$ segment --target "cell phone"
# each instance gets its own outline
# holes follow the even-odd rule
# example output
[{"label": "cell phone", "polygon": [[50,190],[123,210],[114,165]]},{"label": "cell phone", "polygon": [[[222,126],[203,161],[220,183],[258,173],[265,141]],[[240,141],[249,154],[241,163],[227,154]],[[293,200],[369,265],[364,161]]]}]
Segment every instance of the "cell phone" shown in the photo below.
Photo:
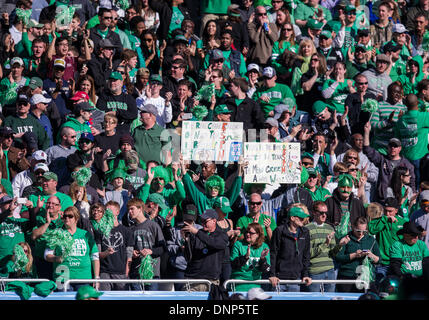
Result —
[{"label": "cell phone", "polygon": [[192,119],[193,115],[192,113],[184,113],[182,116],[182,120],[188,120]]},{"label": "cell phone", "polygon": [[370,250],[362,250],[362,252],[366,253]]},{"label": "cell phone", "polygon": [[29,200],[26,198],[18,198],[17,201],[18,204],[24,204]]}]

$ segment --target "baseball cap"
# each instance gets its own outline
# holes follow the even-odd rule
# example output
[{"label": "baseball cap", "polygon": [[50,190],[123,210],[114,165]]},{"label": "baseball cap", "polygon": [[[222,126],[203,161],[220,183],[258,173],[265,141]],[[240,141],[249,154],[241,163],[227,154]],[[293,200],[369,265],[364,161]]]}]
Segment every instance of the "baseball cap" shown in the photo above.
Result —
[{"label": "baseball cap", "polygon": [[355,52],[360,51],[365,52],[367,51],[364,45],[362,44],[358,44],[355,48]]},{"label": "baseball cap", "polygon": [[78,91],[73,95],[74,96],[70,98],[70,100],[77,101],[84,99],[85,100],[89,100],[89,96],[86,92],[82,91]]},{"label": "baseball cap", "polygon": [[216,49],[212,50],[210,57],[211,60],[224,60],[224,55],[223,57],[222,51],[219,50],[219,49]]},{"label": "baseball cap", "polygon": [[419,196],[419,202],[422,202],[429,201],[429,190],[425,190],[421,192]]},{"label": "baseball cap", "polygon": [[232,111],[228,109],[228,107],[226,105],[222,104],[223,105],[219,105],[215,107],[214,112],[215,115],[224,114],[232,113]]},{"label": "baseball cap", "polygon": [[183,221],[195,221],[197,216],[197,209],[195,205],[191,203],[185,206],[185,209],[183,215]]},{"label": "baseball cap", "polygon": [[273,297],[264,292],[266,291],[259,287],[257,288],[252,288],[248,291],[247,296],[247,300],[265,300],[270,299]]},{"label": "baseball cap", "polygon": [[33,105],[35,105],[41,103],[47,104],[52,101],[51,100],[50,98],[47,98],[41,94],[35,94],[30,100],[30,104]]},{"label": "baseball cap", "polygon": [[179,34],[177,35],[176,35],[173,41],[173,43],[178,42],[183,42],[187,44],[188,44],[188,39],[185,38],[187,37],[183,36],[185,35]]},{"label": "baseball cap", "polygon": [[203,221],[209,219],[217,219],[218,217],[218,213],[213,209],[206,209],[201,216],[201,220]]},{"label": "baseball cap", "polygon": [[224,196],[221,196],[216,199],[213,205],[214,208],[220,208],[222,212],[226,214],[230,212],[232,212],[232,210],[230,206],[230,202],[228,198]]},{"label": "baseball cap", "polygon": [[315,115],[317,115],[324,111],[327,107],[327,104],[324,102],[319,100],[315,102],[312,107],[312,110]]},{"label": "baseball cap", "polygon": [[53,172],[48,172],[50,171],[43,173],[43,178],[47,180],[53,180],[58,181],[58,176]]},{"label": "baseball cap", "polygon": [[318,175],[318,171],[317,169],[312,167],[308,167],[307,169],[306,167],[309,176],[316,176]]},{"label": "baseball cap", "polygon": [[254,63],[250,63],[247,68],[247,72],[249,72],[253,70],[256,70],[259,74],[260,70],[260,69],[259,65],[258,65]]},{"label": "baseball cap", "polygon": [[119,140],[119,146],[121,146],[126,143],[130,144],[133,148],[134,146],[134,140],[131,135],[127,134],[122,136],[121,137]]},{"label": "baseball cap", "polygon": [[398,231],[397,232],[398,235],[408,234],[409,235],[416,236],[420,236],[422,231],[413,221],[408,221],[403,224],[403,228]]},{"label": "baseball cap", "polygon": [[399,45],[395,44],[391,41],[387,43],[383,48],[384,53],[391,52],[395,52],[400,50],[403,48]]},{"label": "baseball cap", "polygon": [[376,57],[376,62],[380,61],[385,62],[389,64],[390,64],[390,60],[388,56],[384,54],[378,54]]},{"label": "baseball cap", "polygon": [[43,80],[38,77],[32,77],[29,82],[29,84],[28,86],[33,90],[37,88],[42,88],[43,86]]},{"label": "baseball cap", "polygon": [[408,31],[404,25],[402,24],[394,24],[392,28],[392,32],[395,33],[403,33],[408,32]]},{"label": "baseball cap", "polygon": [[277,127],[279,126],[278,121],[274,118],[270,117],[266,119],[264,123],[270,125],[272,127]]},{"label": "baseball cap", "polygon": [[42,150],[38,150],[34,152],[33,151],[32,158],[33,159],[37,161],[47,161],[47,154]]},{"label": "baseball cap", "polygon": [[75,112],[82,111],[93,111],[95,108],[91,106],[88,102],[81,102],[74,105],[74,108]]},{"label": "baseball cap", "polygon": [[103,293],[98,291],[93,287],[89,285],[84,285],[86,286],[81,286],[77,291],[76,296],[76,300],[83,300],[91,298],[96,298],[100,297]]},{"label": "baseball cap", "polygon": [[80,137],[79,140],[85,140],[83,139],[90,140],[92,142],[94,142],[94,135],[93,137],[92,133],[87,132],[83,132]]},{"label": "baseball cap", "polygon": [[21,66],[24,66],[24,62],[22,58],[18,57],[13,57],[15,58],[12,58],[10,62],[10,66],[12,66],[17,63]]},{"label": "baseball cap", "polygon": [[263,74],[262,72],[263,77],[270,78],[270,79],[274,77],[276,74],[276,72],[274,68],[270,67],[265,67],[263,70]]},{"label": "baseball cap", "polygon": [[141,109],[141,113],[148,113],[152,114],[156,116],[158,114],[158,110],[157,110],[156,106],[155,106],[152,104],[145,104]]},{"label": "baseball cap", "polygon": [[292,207],[288,212],[288,216],[291,217],[295,217],[306,218],[310,216],[304,212],[302,208],[298,207]]},{"label": "baseball cap", "polygon": [[395,138],[391,138],[388,143],[389,146],[393,146],[400,147],[401,145],[401,141],[399,139]]},{"label": "baseball cap", "polygon": [[165,210],[168,208],[166,204],[165,205],[165,200],[163,196],[161,194],[157,193],[151,193],[148,197],[146,203],[149,202],[153,202],[159,205],[159,207],[161,210]]},{"label": "baseball cap", "polygon": [[49,167],[44,163],[38,163],[34,166],[33,171],[35,172],[39,170],[43,170],[45,172],[49,172]]},{"label": "baseball cap", "polygon": [[328,39],[331,39],[332,37],[332,32],[327,30],[324,30],[320,33],[319,38],[324,37]]},{"label": "baseball cap", "polygon": [[14,130],[13,132],[12,128],[8,127],[1,127],[0,130],[0,136],[4,137],[9,136],[14,134]]},{"label": "baseball cap", "polygon": [[13,198],[8,195],[6,195],[1,198],[0,199],[0,205],[3,205],[9,203],[13,201]]},{"label": "baseball cap", "polygon": [[29,98],[24,94],[20,94],[17,99],[17,103],[23,102],[28,103],[29,103]]},{"label": "baseball cap", "polygon": [[390,197],[386,198],[386,199],[384,203],[384,207],[390,207],[394,208],[399,209],[399,204],[396,198]]},{"label": "baseball cap", "polygon": [[351,12],[356,11],[356,7],[354,5],[350,5],[350,4],[345,7],[345,12]]},{"label": "baseball cap", "polygon": [[138,76],[149,76],[150,74],[150,73],[149,69],[143,67],[139,69],[138,70],[136,74]]},{"label": "baseball cap", "polygon": [[30,19],[29,23],[27,27],[30,28],[37,28],[39,29],[45,27],[43,26],[45,25],[40,23],[34,19]]},{"label": "baseball cap", "polygon": [[163,84],[163,82],[162,77],[158,74],[154,74],[150,76],[149,81],[150,82],[158,82],[162,84]]},{"label": "baseball cap", "polygon": [[66,64],[65,60],[61,59],[55,59],[54,62],[54,67],[60,67],[65,69],[66,65]]},{"label": "baseball cap", "polygon": [[123,78],[121,74],[119,72],[115,71],[113,72],[112,72],[109,78],[109,79],[118,80],[123,80]]},{"label": "baseball cap", "polygon": [[371,32],[367,29],[359,29],[357,32],[358,37],[363,36],[368,36],[370,33]]},{"label": "baseball cap", "polygon": [[313,30],[321,30],[323,27],[323,22],[313,19],[310,18],[307,22],[307,23],[306,27]]},{"label": "baseball cap", "polygon": [[99,46],[101,48],[113,48],[117,47],[108,39],[106,38],[101,40],[100,39]]}]

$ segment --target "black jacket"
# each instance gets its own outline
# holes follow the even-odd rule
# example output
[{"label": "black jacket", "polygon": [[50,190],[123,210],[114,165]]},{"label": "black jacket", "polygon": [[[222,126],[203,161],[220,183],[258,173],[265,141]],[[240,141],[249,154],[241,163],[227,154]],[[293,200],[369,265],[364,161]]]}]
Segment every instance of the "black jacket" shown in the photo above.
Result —
[{"label": "black jacket", "polygon": [[269,277],[277,277],[282,280],[297,280],[309,276],[310,256],[310,235],[308,230],[304,227],[298,227],[297,238],[289,231],[288,224],[286,224],[279,226],[273,231],[270,248],[270,259],[271,265]]},{"label": "black jacket", "polygon": [[[340,195],[338,189],[335,189],[331,197],[325,200],[325,205],[326,203],[328,209],[327,222],[333,226],[336,226],[340,224],[342,215]],[[356,198],[353,193],[351,193],[348,202],[348,206],[350,213],[350,222],[353,224],[356,219],[360,217],[365,217],[366,215],[365,209],[363,203],[360,199]]]},{"label": "black jacket", "polygon": [[225,250],[228,244],[228,237],[226,233],[217,226],[216,227],[215,231],[210,234],[202,229],[199,230],[195,235],[191,234],[189,238],[185,243],[185,257],[187,261],[187,267],[185,271],[185,278],[218,280],[220,277],[223,259]]},{"label": "black jacket", "polygon": [[92,55],[91,61],[90,59],[87,64],[88,70],[88,74],[94,78],[94,84],[97,95],[100,95],[107,86],[107,81],[113,71],[118,66],[121,61],[119,60],[113,60],[112,65],[112,70],[109,66],[109,61],[103,57]]},{"label": "black jacket", "polygon": [[[120,58],[123,48],[123,46],[119,36],[117,33],[109,29],[106,38],[107,39],[115,46],[114,58],[116,59]],[[94,43],[94,48],[95,52],[98,52],[99,48],[99,43],[102,39],[102,37],[98,32],[99,28],[98,25],[90,29],[90,38]]]},{"label": "black jacket", "polygon": [[265,118],[259,103],[250,98],[246,96],[246,98],[237,106],[234,98],[226,98],[224,102],[227,106],[229,110],[233,111],[231,115],[231,122],[243,122],[243,130],[254,129],[263,129]]}]

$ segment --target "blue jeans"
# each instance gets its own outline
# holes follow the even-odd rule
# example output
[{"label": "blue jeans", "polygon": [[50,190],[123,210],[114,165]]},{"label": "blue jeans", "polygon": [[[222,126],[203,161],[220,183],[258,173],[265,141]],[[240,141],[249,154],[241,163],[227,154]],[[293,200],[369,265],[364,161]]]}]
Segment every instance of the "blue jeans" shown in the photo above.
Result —
[{"label": "blue jeans", "polygon": [[[336,274],[335,269],[330,269],[330,270],[317,274],[309,274],[313,281],[314,280],[336,280]],[[320,292],[321,286],[323,285],[324,291],[325,292],[335,292],[335,284],[321,284],[317,283],[318,284],[312,284],[308,287],[308,291],[313,292]]]},{"label": "blue jeans", "polygon": [[[300,292],[300,285],[298,284],[280,284],[279,287],[279,291],[284,292]],[[272,290],[275,291],[275,288]]]},{"label": "blue jeans", "polygon": [[411,163],[414,167],[415,181],[416,189],[419,190],[420,176],[420,160],[422,159],[419,159],[415,160],[410,160]]}]

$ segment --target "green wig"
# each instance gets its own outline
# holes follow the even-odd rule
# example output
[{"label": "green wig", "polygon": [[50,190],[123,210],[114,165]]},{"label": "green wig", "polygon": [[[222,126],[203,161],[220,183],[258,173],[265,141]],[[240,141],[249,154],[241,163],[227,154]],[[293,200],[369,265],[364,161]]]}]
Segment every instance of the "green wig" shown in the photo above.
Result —
[{"label": "green wig", "polygon": [[219,190],[219,195],[223,195],[225,188],[225,182],[220,176],[216,175],[212,175],[212,176],[208,178],[205,184],[206,195],[207,194],[209,194],[209,190],[214,187],[217,187]]},{"label": "green wig", "polygon": [[[164,179],[165,184],[169,183],[171,181],[169,171],[161,165],[154,167],[151,169],[154,175],[153,178],[159,178]],[[146,175],[146,179],[147,181],[147,177]]]},{"label": "green wig", "polygon": [[353,187],[354,179],[350,174],[343,174],[339,176],[337,182],[338,180],[338,187]]},{"label": "green wig", "polygon": [[309,174],[306,167],[304,166],[302,166],[301,169],[301,184],[305,184],[307,181],[309,177]]}]

